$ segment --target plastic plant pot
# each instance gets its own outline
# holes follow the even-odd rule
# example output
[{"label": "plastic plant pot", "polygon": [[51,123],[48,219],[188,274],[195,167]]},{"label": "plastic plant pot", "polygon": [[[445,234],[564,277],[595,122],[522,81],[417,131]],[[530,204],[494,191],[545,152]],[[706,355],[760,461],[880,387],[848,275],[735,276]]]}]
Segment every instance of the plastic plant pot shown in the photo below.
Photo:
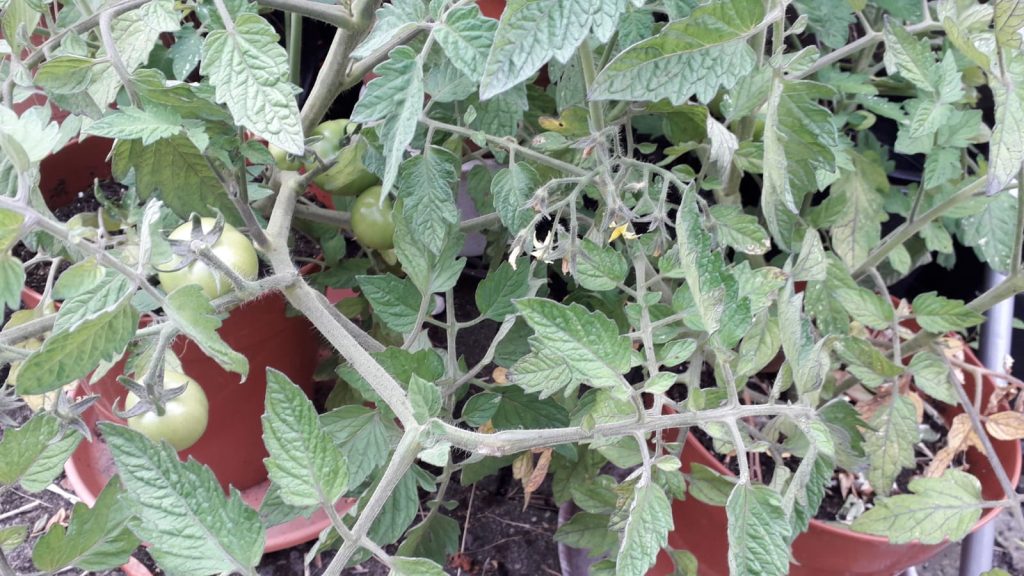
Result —
[{"label": "plastic plant pot", "polygon": [[[839,523],[811,520],[809,529],[797,537],[793,546],[793,562],[790,566],[790,576],[883,576],[894,575],[933,557],[951,543],[925,545],[915,542],[898,545],[890,543],[886,538],[854,532]],[[668,541],[672,548],[689,550],[697,556],[702,576],[725,576],[729,574],[727,558],[728,549],[726,508],[706,504],[691,496],[684,500],[675,500],[672,504],[675,530],[669,534]],[[998,500],[1003,498],[1003,491],[995,473],[984,454],[972,448],[967,455],[968,470],[981,481],[984,500]],[[704,464],[722,474],[732,473],[692,435],[688,435],[682,454],[683,471],[688,473],[694,463]],[[1021,447],[1019,442],[992,440],[998,458],[1015,486],[1021,473]],[[657,565],[648,572],[649,576],[664,576],[672,573],[673,565],[666,552],[660,552]],[[990,522],[1001,512],[1000,508],[986,510],[972,530],[976,530]],[[986,376],[982,381],[982,405],[986,404],[995,388],[994,382]],[[965,388],[970,396],[978,384],[972,373],[965,372]],[[941,413],[948,422],[963,411],[960,407],[946,407]],[[965,361],[981,367],[980,362],[970,349],[965,347]]]}]

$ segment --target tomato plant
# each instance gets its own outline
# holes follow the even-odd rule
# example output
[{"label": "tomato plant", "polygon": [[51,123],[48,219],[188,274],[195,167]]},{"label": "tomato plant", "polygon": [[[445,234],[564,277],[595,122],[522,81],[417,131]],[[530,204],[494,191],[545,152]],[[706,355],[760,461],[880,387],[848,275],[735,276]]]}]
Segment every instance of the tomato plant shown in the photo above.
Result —
[{"label": "tomato plant", "polygon": [[[199,285],[207,296],[212,299],[223,295],[232,290],[232,285],[225,273],[211,268],[209,264],[201,261],[194,261],[182,267],[180,261],[172,261],[170,266],[179,268],[169,271],[161,271],[158,275],[162,287],[169,293],[183,286],[191,284]],[[258,256],[250,240],[229,224],[224,224],[222,232],[210,248],[211,253],[235,273],[245,280],[255,280],[259,270]],[[193,223],[186,222],[171,232],[168,239],[184,242],[190,241],[193,236]],[[201,218],[201,229],[203,233],[211,232],[215,225],[215,218]]]},{"label": "tomato plant", "polygon": [[[165,371],[163,385],[166,390],[184,386],[184,391],[179,395],[167,401],[159,410],[155,408],[133,417],[127,419],[128,426],[144,435],[155,442],[166,441],[178,451],[186,450],[196,443],[203,435],[207,427],[209,415],[209,407],[206,395],[199,383],[183,374]],[[124,408],[128,411],[139,403],[140,398],[131,392],[126,396]]]},{"label": "tomato plant", "polygon": [[[1006,507],[1024,527],[1016,468],[1024,426],[1024,384],[1003,366],[980,366],[970,351],[986,313],[1024,291],[1024,133],[1024,3],[999,0],[590,0],[352,0],[348,2],[131,0],[79,4],[9,0],[2,12],[0,154],[0,301],[15,314],[0,333],[0,359],[12,372],[0,388],[0,492],[44,490],[84,445],[112,461],[99,481],[110,492],[41,537],[24,531],[36,573],[115,568],[143,541],[167,574],[255,573],[262,554],[296,517],[323,536],[316,550],[336,549],[324,571],[331,576],[361,562],[380,562],[390,574],[439,576],[466,537],[450,508],[453,487],[493,473],[520,483],[524,502],[543,490],[571,516],[554,534],[559,544],[587,549],[599,574],[729,573],[738,576],[903,572],[898,551],[963,538],[987,515]],[[221,453],[183,464],[161,438],[183,448],[202,435],[207,412],[198,383],[170,397],[197,365],[239,381],[233,420],[208,424],[251,436],[251,445],[207,433],[200,448],[222,441]],[[227,485],[221,463],[265,450],[249,464],[271,487],[258,513]],[[266,357],[316,330],[326,350],[305,350],[320,363]],[[113,424],[104,409],[125,388],[138,398],[126,426]],[[842,555],[815,541],[823,532],[871,550]],[[306,397],[313,378],[336,385],[322,406]],[[0,536],[0,576],[12,574],[6,530]],[[107,176],[123,193],[116,202],[96,193]],[[975,261],[1002,275],[981,287]],[[1008,314],[992,313],[992,334],[1008,331]],[[313,185],[335,196],[332,209],[314,201]],[[979,344],[989,358],[1005,357],[989,337]],[[351,520],[334,513],[345,502],[357,502]],[[26,314],[21,300],[45,303]]]}]

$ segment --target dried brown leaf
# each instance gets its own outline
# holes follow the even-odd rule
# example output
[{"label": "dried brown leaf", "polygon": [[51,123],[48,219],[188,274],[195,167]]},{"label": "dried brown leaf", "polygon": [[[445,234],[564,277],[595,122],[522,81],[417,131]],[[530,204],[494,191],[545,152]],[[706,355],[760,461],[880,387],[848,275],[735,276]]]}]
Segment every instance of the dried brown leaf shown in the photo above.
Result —
[{"label": "dried brown leaf", "polygon": [[1017,440],[1024,439],[1024,414],[1013,411],[1004,411],[989,416],[986,424],[986,428],[991,436],[1000,440]]}]

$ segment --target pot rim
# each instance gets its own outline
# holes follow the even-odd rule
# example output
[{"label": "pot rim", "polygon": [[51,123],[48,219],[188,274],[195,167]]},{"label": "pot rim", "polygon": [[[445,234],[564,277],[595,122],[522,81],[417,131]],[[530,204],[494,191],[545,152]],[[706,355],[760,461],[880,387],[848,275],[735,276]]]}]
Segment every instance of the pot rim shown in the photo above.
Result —
[{"label": "pot rim", "polygon": [[[878,544],[888,544],[893,545],[888,538],[854,531],[845,525],[837,522],[829,522],[812,518],[809,524],[817,529],[855,539]],[[730,470],[726,467],[692,435],[688,433],[684,449],[696,450],[706,456],[711,463],[710,467],[720,474],[736,477]],[[1013,447],[1013,453],[1010,464],[1006,470],[1011,482],[1015,484],[1020,481],[1022,465],[1022,450],[1020,442],[1016,442]],[[1002,507],[987,509],[971,529],[971,534],[991,521],[1003,511]],[[969,347],[964,346],[965,362],[982,367],[984,366]],[[995,388],[995,383],[988,374],[982,374],[983,381]],[[967,471],[974,476],[979,477],[973,471]],[[909,544],[921,544],[914,541]]]}]

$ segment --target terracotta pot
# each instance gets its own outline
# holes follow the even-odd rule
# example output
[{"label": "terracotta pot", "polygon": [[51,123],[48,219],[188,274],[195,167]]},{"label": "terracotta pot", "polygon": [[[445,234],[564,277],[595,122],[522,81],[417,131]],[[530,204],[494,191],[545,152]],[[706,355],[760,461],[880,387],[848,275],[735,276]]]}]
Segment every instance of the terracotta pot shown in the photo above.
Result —
[{"label": "terracotta pot", "polygon": [[[224,370],[186,338],[178,338],[173,345],[186,373],[202,385],[210,404],[210,423],[201,440],[180,455],[190,456],[211,467],[223,485],[244,489],[262,482],[267,474],[262,461],[267,454],[262,442],[261,419],[266,389],[266,369],[271,367],[283,372],[308,394],[312,394],[312,377],[317,361],[319,338],[306,318],[286,316],[286,300],[277,292],[233,309],[219,331],[226,343],[250,359],[249,378],[242,384],[239,376]],[[97,177],[109,177],[110,167],[105,161],[110,145],[110,140],[88,139],[70,145],[43,162],[41,188],[51,209],[68,204]],[[123,363],[119,363],[85,391],[101,395],[96,408],[105,419],[123,423],[112,411],[113,406],[122,406],[127,392],[115,379],[123,370]],[[21,296],[27,306],[36,307],[42,295],[25,287]],[[140,324],[149,324],[145,317]]]},{"label": "terracotta pot", "polygon": [[[853,532],[841,524],[812,520],[809,529],[796,539],[793,546],[793,560],[789,574],[793,576],[881,576],[897,574],[934,556],[950,544],[924,545],[917,543],[896,545],[881,537]],[[689,550],[698,556],[701,576],[728,576],[728,562],[727,518],[725,508],[705,504],[693,497],[673,502],[674,531],[669,534],[669,546]],[[972,448],[967,455],[968,470],[981,481],[983,496],[986,500],[997,500],[1004,497],[1002,488],[985,455]],[[691,434],[687,438],[682,454],[683,470],[688,473],[694,463],[703,464],[723,474],[732,474]],[[992,440],[996,452],[1012,483],[1016,485],[1021,473],[1021,447],[1019,442]],[[648,574],[658,576],[672,574],[673,564],[665,552],[660,552],[657,565]],[[991,379],[985,377],[982,382],[982,405],[986,404],[995,387]],[[1002,509],[991,509],[986,511],[975,526],[976,530],[996,517]],[[965,387],[970,395],[978,383],[972,374],[965,372]],[[942,415],[949,421],[964,410],[959,407],[946,407]],[[965,348],[966,362],[981,366],[980,362],[969,348]]]}]

